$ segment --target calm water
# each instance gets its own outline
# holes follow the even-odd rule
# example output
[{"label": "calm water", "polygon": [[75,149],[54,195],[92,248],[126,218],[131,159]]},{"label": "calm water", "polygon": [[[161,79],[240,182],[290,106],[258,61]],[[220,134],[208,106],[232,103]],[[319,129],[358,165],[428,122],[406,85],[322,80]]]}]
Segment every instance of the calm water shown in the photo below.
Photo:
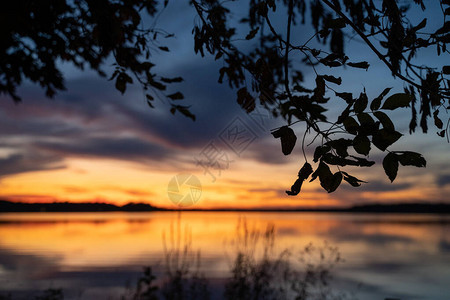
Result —
[{"label": "calm water", "polygon": [[294,256],[310,242],[318,246],[323,245],[325,241],[338,248],[344,260],[333,269],[334,275],[333,286],[338,290],[359,299],[384,299],[389,296],[404,299],[450,299],[450,217],[431,215],[368,215],[317,213],[277,213],[191,212],[183,213],[152,213],[44,213],[0,214],[0,294],[12,293],[13,299],[23,297],[48,288],[62,288],[67,299],[118,299],[128,285],[134,286],[141,273],[143,266],[152,266],[157,274],[163,274],[167,253],[187,246],[192,252],[200,250],[200,269],[213,285],[227,277],[242,236],[239,232],[238,224],[245,224],[249,229],[263,232],[270,223],[275,229],[274,251],[278,253],[288,248]]}]

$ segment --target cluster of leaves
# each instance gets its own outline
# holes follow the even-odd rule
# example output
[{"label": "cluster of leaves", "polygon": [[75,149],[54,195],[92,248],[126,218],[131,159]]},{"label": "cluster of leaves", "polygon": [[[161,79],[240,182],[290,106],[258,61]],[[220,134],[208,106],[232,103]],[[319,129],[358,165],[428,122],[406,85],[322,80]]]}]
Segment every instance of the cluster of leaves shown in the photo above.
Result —
[{"label": "cluster of leaves", "polygon": [[[396,109],[409,106],[414,96],[408,93],[399,93],[389,96],[381,106],[383,98],[389,93],[391,88],[386,88],[380,95],[371,101],[369,110],[369,102],[366,94],[362,92],[357,99],[353,99],[351,94],[336,93],[337,96],[343,98],[348,105],[330,129],[340,128],[347,138],[331,139],[316,147],[313,157],[313,161],[319,164],[315,172],[307,161],[300,170],[296,181],[287,195],[296,195],[300,192],[302,184],[311,174],[311,182],[318,178],[322,187],[329,193],[335,191],[339,186],[343,179],[353,186],[358,188],[363,181],[343,171],[339,167],[349,166],[370,167],[376,162],[367,160],[373,145],[380,150],[389,152],[384,158],[383,165],[384,169],[391,182],[396,178],[399,163],[404,166],[426,167],[426,162],[421,154],[409,151],[387,151],[388,147],[394,144],[402,135],[395,128],[393,123],[384,111]],[[283,147],[294,147],[285,139],[282,134],[281,141]],[[333,174],[330,169],[330,165],[336,166],[339,170]],[[348,154],[350,149],[358,155]],[[276,132],[280,132],[280,128]]]},{"label": "cluster of leaves", "polygon": [[[242,35],[242,26],[232,21],[233,12],[227,7],[231,1],[209,0],[191,0],[190,4],[198,15],[193,29],[194,51],[202,56],[209,54],[222,62],[218,81],[227,83],[237,90],[237,102],[249,113],[255,109],[257,101],[277,116],[284,118],[288,124],[273,132],[274,137],[281,139],[283,154],[290,154],[295,146],[297,138],[290,126],[300,122],[306,125],[305,134],[313,132],[316,138],[320,137],[320,145],[316,148],[313,161],[319,164],[314,170],[308,162],[305,151],[305,136],[301,144],[306,162],[289,194],[296,195],[309,175],[314,179],[318,178],[326,191],[333,192],[343,179],[353,186],[359,186],[363,181],[341,170],[345,166],[370,167],[374,162],[367,160],[371,149],[375,147],[389,153],[383,165],[390,179],[394,180],[398,163],[404,165],[425,166],[420,155],[409,152],[394,152],[389,149],[401,136],[385,111],[410,107],[412,116],[409,126],[411,134],[419,125],[423,132],[428,132],[428,122],[432,117],[439,136],[449,138],[449,120],[445,126],[442,116],[450,108],[450,66],[425,66],[416,58],[425,48],[436,47],[436,55],[443,61],[450,52],[447,46],[450,39],[450,22],[446,19],[450,12],[450,0],[439,0],[443,22],[439,28],[428,29],[426,18],[414,25],[407,17],[409,6],[414,5],[426,12],[426,2],[418,0],[402,6],[398,0],[385,0],[378,2],[371,0],[249,0],[248,15],[240,21],[249,29]],[[182,81],[182,77],[166,78],[151,72],[154,65],[149,59],[154,51],[169,51],[157,38],[174,36],[154,27],[141,29],[143,15],[155,17],[159,7],[165,8],[169,1],[144,0],[120,1],[103,0],[63,1],[46,0],[38,3],[30,2],[25,5],[20,1],[5,3],[0,14],[0,92],[19,100],[16,89],[25,78],[40,84],[49,96],[65,88],[63,77],[57,65],[58,61],[70,62],[82,70],[86,65],[106,77],[101,68],[109,57],[113,56],[115,69],[109,80],[115,80],[115,88],[124,94],[128,85],[136,81],[145,89],[148,105],[153,108],[154,96],[162,95],[170,101],[172,114],[178,112],[195,120],[188,106],[178,104],[184,97],[180,92],[168,93],[166,85]],[[390,91],[389,87],[370,103],[365,91],[355,100],[349,91],[335,91],[330,85],[342,85],[342,78],[327,74],[320,74],[319,69],[371,69],[367,61],[354,61],[345,54],[345,37],[352,35],[363,41],[395,77],[405,81],[405,92],[392,95],[381,105],[383,99]],[[292,26],[303,26],[308,10],[315,33],[302,44],[294,45],[291,41]],[[334,102],[345,100],[346,107],[336,120],[329,121],[326,114],[330,101]],[[305,87],[300,66],[306,66],[316,73],[315,87]],[[286,28],[276,28],[271,20],[277,14],[287,12]],[[336,166],[337,172],[332,172],[329,166]]]},{"label": "cluster of leaves", "polygon": [[[444,21],[443,26],[431,33],[421,33],[427,23],[426,17],[418,24],[411,24],[406,16],[409,7],[399,5],[396,0],[384,0],[377,6],[374,1],[334,0],[315,0],[308,2],[301,0],[270,1],[250,0],[249,16],[241,21],[249,25],[249,31],[244,39],[238,39],[236,28],[230,27],[231,22],[227,19],[229,12],[222,1],[191,1],[202,21],[194,30],[195,50],[203,54],[207,51],[225,64],[220,70],[219,83],[226,77],[230,86],[238,88],[237,101],[248,113],[254,109],[257,101],[287,121],[287,125],[273,131],[272,135],[281,140],[282,151],[286,156],[293,151],[297,138],[291,126],[299,122],[307,124],[305,133],[313,131],[315,135],[313,142],[320,136],[321,144],[315,148],[313,161],[318,164],[315,169],[309,164],[305,152],[305,137],[302,146],[306,162],[300,170],[297,178],[287,195],[298,195],[303,183],[311,175],[311,181],[318,178],[322,187],[328,192],[334,192],[343,180],[356,187],[365,182],[340,169],[346,166],[370,167],[376,162],[368,160],[370,152],[374,147],[387,154],[382,165],[391,182],[395,179],[399,163],[404,166],[425,167],[425,160],[420,154],[408,151],[390,151],[391,147],[402,137],[386,112],[411,107],[410,133],[419,125],[417,119],[420,112],[420,126],[425,133],[428,129],[428,119],[433,113],[434,123],[440,136],[448,135],[448,128],[439,117],[439,113],[448,109],[450,98],[450,81],[444,77],[450,72],[450,66],[440,67],[440,73],[433,67],[414,64],[414,58],[421,49],[436,46],[438,56],[449,53],[446,47],[450,28],[445,18],[450,12],[448,0],[440,1]],[[342,78],[318,73],[318,66],[333,68],[349,67],[368,70],[371,66],[365,61],[352,61],[344,52],[344,37],[349,34],[358,35],[394,75],[404,81],[407,86],[403,93],[393,93],[382,103],[392,88],[387,88],[370,102],[364,90],[356,100],[349,91],[338,92],[329,85],[342,85]],[[292,45],[290,41],[291,26],[305,22],[305,12],[309,9],[315,34],[302,45]],[[302,73],[289,57],[291,50],[317,74],[313,90],[304,86]],[[271,24],[271,17],[277,12],[277,5],[285,6],[288,14],[285,36]],[[346,107],[335,121],[330,122],[326,115],[327,105],[331,99],[335,102],[344,99]],[[232,40],[249,41],[245,53],[240,50]],[[309,46],[314,37],[323,47]],[[414,3],[425,11],[424,1],[418,0]],[[219,19],[213,22],[210,17],[219,15]],[[246,84],[251,79],[251,91]],[[336,172],[331,171],[330,166],[337,168]],[[374,41],[381,41],[376,46]]]},{"label": "cluster of leaves", "polygon": [[[166,94],[167,84],[183,81],[181,77],[167,78],[150,72],[154,64],[150,61],[152,53],[157,51],[169,52],[168,48],[160,43],[160,37],[170,39],[173,35],[155,27],[143,28],[142,19],[156,17],[158,10],[158,1],[152,0],[113,1],[105,0],[60,1],[47,0],[43,1],[15,1],[3,3],[0,13],[0,78],[0,93],[9,94],[16,102],[21,100],[16,91],[25,78],[44,87],[47,97],[53,97],[57,91],[66,89],[60,62],[68,62],[80,69],[90,68],[103,77],[108,76],[102,67],[113,57],[115,69],[109,80],[115,80],[115,88],[123,94],[128,85],[136,81],[140,83],[146,92],[147,103],[152,107],[155,95],[161,94],[169,99],[172,113],[178,111],[190,118],[195,119],[194,115],[189,112],[187,106],[179,105],[174,101],[184,99],[180,92]],[[164,8],[168,1],[164,1]]]}]

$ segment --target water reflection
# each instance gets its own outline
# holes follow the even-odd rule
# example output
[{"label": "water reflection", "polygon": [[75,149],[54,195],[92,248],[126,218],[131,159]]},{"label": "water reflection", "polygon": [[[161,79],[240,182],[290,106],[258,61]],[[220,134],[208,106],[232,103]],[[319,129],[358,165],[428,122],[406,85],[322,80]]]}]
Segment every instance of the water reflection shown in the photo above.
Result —
[{"label": "water reflection", "polygon": [[[106,294],[115,300],[125,293],[127,286],[134,289],[142,273],[142,266],[151,266],[156,278],[162,278],[165,273],[165,256],[176,243],[175,232],[178,225],[183,237],[180,241],[180,245],[187,241],[183,235],[188,227],[190,246],[194,254],[201,250],[201,264],[194,267],[208,279],[212,298],[222,294],[224,290],[219,291],[236,260],[238,234],[236,230],[243,213],[183,213],[179,222],[177,213],[168,212],[157,213],[48,214],[0,214],[0,293],[10,293],[20,298],[47,288],[62,288],[67,299],[104,299]],[[345,261],[336,268],[335,282],[338,290],[354,295],[360,299],[383,299],[389,297],[404,299],[445,299],[450,292],[448,284],[450,280],[450,243],[449,218],[444,216],[416,215],[365,215],[306,213],[245,213],[245,219],[250,229],[265,233],[268,225],[273,223],[276,239],[272,250],[276,259],[285,248],[297,253],[311,242],[315,245],[323,245],[324,240],[339,248]],[[166,240],[166,252],[164,251],[163,232]],[[255,256],[262,258],[264,250]]]}]

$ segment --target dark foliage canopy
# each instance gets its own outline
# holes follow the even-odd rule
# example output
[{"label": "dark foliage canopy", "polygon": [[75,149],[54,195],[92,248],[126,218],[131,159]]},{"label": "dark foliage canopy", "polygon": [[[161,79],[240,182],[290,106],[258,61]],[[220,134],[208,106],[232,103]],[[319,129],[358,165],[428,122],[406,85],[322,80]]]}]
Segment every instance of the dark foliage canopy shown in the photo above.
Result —
[{"label": "dark foliage canopy", "polygon": [[[399,165],[423,167],[427,164],[422,154],[409,151],[392,151],[391,147],[402,136],[389,116],[389,111],[409,108],[411,112],[410,134],[420,127],[423,132],[428,132],[431,119],[439,136],[449,138],[449,124],[447,111],[450,107],[450,87],[447,44],[450,40],[450,0],[440,0],[441,15],[427,14],[427,2],[422,0],[406,1],[390,0],[254,0],[242,1],[242,7],[248,7],[248,14],[237,24],[231,20],[232,11],[227,5],[237,1],[191,0],[190,4],[198,16],[192,31],[195,44],[194,51],[202,56],[212,55],[223,64],[217,79],[237,90],[237,101],[245,111],[252,112],[258,103],[286,121],[286,125],[272,131],[273,136],[280,139],[283,153],[289,155],[297,143],[297,137],[291,126],[298,123],[304,124],[316,147],[312,159],[316,166],[310,165],[305,150],[305,135],[301,144],[305,161],[298,174],[298,178],[286,194],[298,195],[304,181],[319,179],[321,186],[328,192],[334,192],[343,180],[356,187],[365,182],[342,170],[346,166],[370,167],[375,163],[368,159],[372,148],[385,152],[383,167],[391,182],[396,178]],[[167,5],[169,1],[143,0],[82,0],[78,1],[52,0],[30,1],[18,0],[3,2],[0,14],[0,91],[19,101],[16,89],[26,79],[41,85],[49,97],[65,87],[59,62],[69,62],[81,69],[92,68],[101,76],[108,76],[102,69],[109,58],[114,58],[114,72],[108,75],[119,92],[124,93],[128,84],[138,82],[146,92],[147,102],[152,108],[155,95],[162,93],[169,99],[172,113],[179,112],[195,120],[188,106],[177,104],[184,98],[181,92],[169,94],[165,92],[167,85],[183,81],[181,77],[166,78],[152,72],[151,54],[155,51],[170,51],[161,41],[174,35],[153,26],[143,29],[142,18],[155,18]],[[375,99],[368,99],[365,89],[357,96],[340,88],[344,79],[323,72],[322,70],[366,69],[370,72],[371,67],[367,61],[355,61],[346,54],[346,41],[349,36],[358,37],[393,75],[404,82],[404,92],[393,94],[388,86]],[[291,34],[299,26],[312,26],[315,32],[301,43],[294,43]],[[436,48],[435,59],[442,64],[434,66],[423,65],[418,58],[422,50]],[[344,108],[335,120],[329,120],[325,113],[330,104],[340,102]],[[411,5],[422,10],[424,19],[417,23],[412,23],[407,16]],[[304,86],[302,72],[307,67],[315,72],[315,86]],[[442,26],[430,30],[427,26],[427,18],[442,18]],[[279,29],[273,22],[278,13],[285,15],[285,27]],[[248,30],[242,35],[244,26]]]}]

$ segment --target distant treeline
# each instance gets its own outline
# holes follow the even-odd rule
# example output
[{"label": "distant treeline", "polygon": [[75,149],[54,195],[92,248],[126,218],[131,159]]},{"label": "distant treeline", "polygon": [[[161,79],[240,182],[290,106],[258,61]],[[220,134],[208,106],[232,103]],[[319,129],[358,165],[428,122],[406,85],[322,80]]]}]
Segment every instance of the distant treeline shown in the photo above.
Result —
[{"label": "distant treeline", "polygon": [[450,204],[442,203],[406,203],[402,204],[369,204],[352,207],[346,210],[349,212],[359,212],[382,213],[425,213],[442,214],[446,214],[450,213]]},{"label": "distant treeline", "polygon": [[[176,211],[179,209],[166,209],[153,206],[149,204],[141,203],[131,203],[121,206],[105,203],[76,203],[64,202],[42,203],[31,203],[15,202],[0,200],[0,212],[108,212],[121,211],[125,212],[154,211]],[[419,213],[446,214],[450,214],[450,204],[442,203],[406,203],[400,204],[367,204],[355,206],[347,208],[327,208],[305,209],[298,208],[292,209],[201,209],[191,208],[178,210],[189,211],[249,211],[268,212],[272,211],[283,212],[336,212],[359,213]]]},{"label": "distant treeline", "polygon": [[106,212],[123,211],[127,212],[142,211],[161,211],[165,209],[158,208],[148,204],[140,203],[131,203],[121,206],[117,206],[112,204],[102,203],[75,203],[65,202],[43,203],[29,203],[5,201],[0,200],[0,212]]}]

